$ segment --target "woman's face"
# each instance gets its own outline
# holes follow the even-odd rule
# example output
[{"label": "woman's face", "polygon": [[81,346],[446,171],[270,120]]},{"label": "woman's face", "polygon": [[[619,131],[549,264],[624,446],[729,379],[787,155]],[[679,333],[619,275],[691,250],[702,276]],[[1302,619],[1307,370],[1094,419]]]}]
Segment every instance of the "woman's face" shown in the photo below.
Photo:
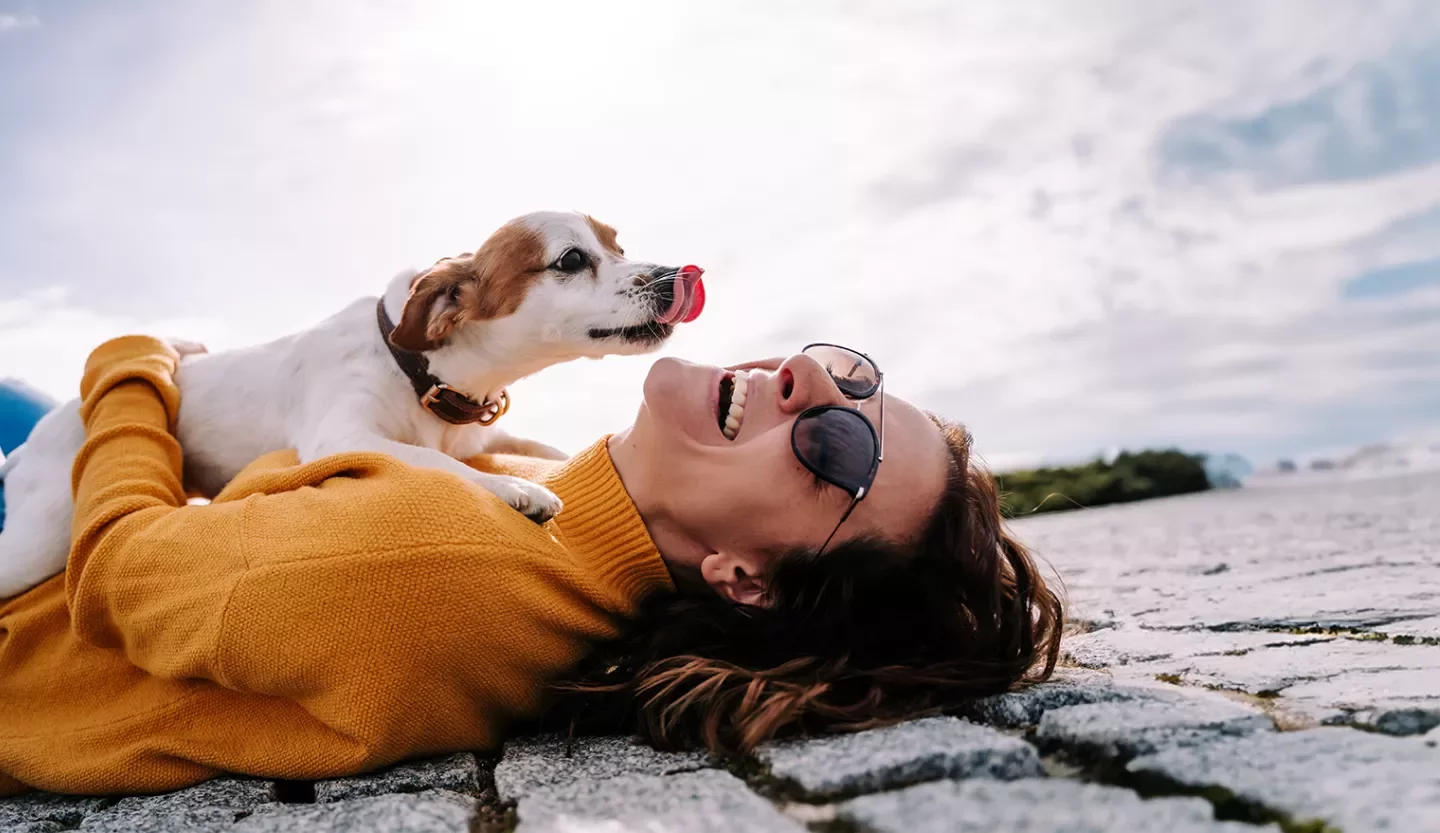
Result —
[{"label": "woman's face", "polygon": [[[791,427],[804,410],[821,405],[856,407],[881,429],[880,395],[855,403],[840,392],[827,370],[807,354],[755,362],[727,369],[668,358],[655,362],[646,380],[642,405],[633,427],[611,439],[611,457],[662,553],[683,586],[699,578],[726,597],[744,603],[758,603],[764,588],[758,579],[773,558],[792,550],[817,550],[833,532],[853,499],[845,490],[820,480],[793,454]],[[902,542],[919,534],[939,499],[946,478],[948,453],[938,427],[919,409],[887,393],[884,412],[884,455],[869,493],[839,529],[830,546],[867,534]],[[749,375],[741,422],[732,441],[722,431],[719,416],[721,380],[738,368]]]}]

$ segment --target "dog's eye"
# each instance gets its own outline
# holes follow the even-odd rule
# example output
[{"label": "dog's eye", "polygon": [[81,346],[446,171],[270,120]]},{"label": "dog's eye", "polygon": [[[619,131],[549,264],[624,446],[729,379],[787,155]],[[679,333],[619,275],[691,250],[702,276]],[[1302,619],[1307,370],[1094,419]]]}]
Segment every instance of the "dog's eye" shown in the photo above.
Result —
[{"label": "dog's eye", "polygon": [[589,259],[584,252],[573,248],[565,251],[552,265],[552,269],[562,272],[571,273],[580,271],[589,265]]}]

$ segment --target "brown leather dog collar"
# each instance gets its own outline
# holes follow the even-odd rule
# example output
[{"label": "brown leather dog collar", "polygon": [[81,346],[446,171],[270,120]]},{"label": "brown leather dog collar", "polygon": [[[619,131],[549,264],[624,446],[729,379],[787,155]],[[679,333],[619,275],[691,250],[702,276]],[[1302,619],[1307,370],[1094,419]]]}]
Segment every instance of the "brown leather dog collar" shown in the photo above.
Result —
[{"label": "brown leather dog collar", "polygon": [[428,360],[423,354],[398,348],[389,340],[395,326],[385,310],[383,296],[377,303],[377,319],[382,338],[398,366],[411,382],[422,406],[439,418],[451,424],[472,424],[491,425],[507,412],[510,406],[508,391],[502,389],[497,399],[479,402],[442,382],[429,372]]}]

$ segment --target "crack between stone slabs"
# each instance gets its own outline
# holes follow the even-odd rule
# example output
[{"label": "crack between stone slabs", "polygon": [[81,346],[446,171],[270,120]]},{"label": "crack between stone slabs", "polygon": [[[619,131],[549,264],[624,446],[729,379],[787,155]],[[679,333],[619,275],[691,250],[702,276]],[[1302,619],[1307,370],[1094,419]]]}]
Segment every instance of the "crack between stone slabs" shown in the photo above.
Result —
[{"label": "crack between stone slabs", "polygon": [[1440,637],[1421,636],[1409,635],[1396,635],[1389,637],[1389,641],[1393,644],[1400,645],[1413,645],[1440,646]]},{"label": "crack between stone slabs", "polygon": [[1440,637],[1408,636],[1393,637],[1383,632],[1385,627],[1412,621],[1431,618],[1434,613],[1419,613],[1375,619],[1360,625],[1323,624],[1318,621],[1300,621],[1296,620],[1263,622],[1236,621],[1207,625],[1180,625],[1168,626],[1137,623],[1137,629],[1172,633],[1201,632],[1226,633],[1253,633],[1264,632],[1295,635],[1316,634],[1335,636],[1351,636],[1363,639],[1392,640],[1399,638],[1408,640],[1405,644],[1440,644]]},{"label": "crack between stone slabs", "polygon": [[1320,677],[1297,678],[1295,682],[1275,689],[1263,689],[1258,692],[1252,692],[1242,689],[1228,687],[1223,683],[1193,683],[1186,680],[1183,673],[1161,672],[1152,676],[1157,681],[1178,688],[1211,691],[1225,696],[1236,695],[1245,698],[1241,701],[1258,707],[1263,702],[1273,701],[1281,697],[1285,689],[1296,683],[1323,681],[1346,672]]},{"label": "crack between stone slabs", "polygon": [[1343,833],[1340,828],[1318,818],[1297,819],[1288,814],[1269,807],[1262,803],[1243,799],[1226,789],[1218,786],[1198,787],[1177,782],[1154,773],[1139,775],[1125,770],[1125,777],[1117,785],[1130,789],[1143,798],[1157,798],[1179,796],[1201,797],[1212,805],[1216,819],[1220,821],[1233,821],[1257,825],[1275,823],[1286,833]]},{"label": "crack between stone slabs", "polygon": [[[868,790],[863,787],[852,788],[826,793],[822,796],[809,796],[796,781],[774,774],[768,766],[752,758],[744,761],[721,764],[722,768],[734,775],[747,785],[752,791],[774,804],[783,811],[786,806],[798,806],[820,808],[840,803],[861,796],[892,792],[923,784],[952,779],[944,777],[934,778],[898,779],[877,790]],[[1021,732],[1003,732],[1025,739]]]},{"label": "crack between stone slabs", "polygon": [[1349,639],[1353,641],[1384,641],[1380,636],[1363,636],[1338,635],[1334,636],[1318,636],[1312,639],[1263,643],[1252,647],[1200,652],[1189,655],[1191,657],[1240,656],[1246,656],[1257,651],[1273,648],[1283,648],[1304,647],[1320,644],[1331,644],[1342,639]]},{"label": "crack between stone slabs", "polygon": [[479,773],[479,791],[475,798],[474,810],[469,828],[469,833],[510,833],[518,827],[518,800],[501,800],[494,779],[494,772],[500,760],[500,755],[474,752]]},{"label": "crack between stone slabs", "polygon": [[1025,738],[1041,752],[1042,763],[1047,773],[1062,773],[1058,777],[1127,789],[1144,799],[1185,796],[1202,798],[1211,804],[1216,821],[1231,821],[1255,825],[1276,824],[1286,833],[1343,833],[1340,829],[1320,819],[1297,819],[1258,802],[1247,801],[1220,787],[1195,787],[1177,782],[1154,773],[1136,774],[1126,768],[1130,758],[1105,758],[1094,755],[1081,748],[1064,747],[1044,753],[1032,730]]},{"label": "crack between stone slabs", "polygon": [[1080,635],[1105,630],[1116,629],[1116,622],[1112,620],[1075,619],[1067,623],[1066,636]]},{"label": "crack between stone slabs", "polygon": [[717,762],[718,766],[738,778],[760,796],[778,805],[793,803],[820,806],[829,802],[823,801],[806,800],[798,784],[789,779],[774,775],[770,767],[752,756],[747,756],[742,758],[721,760]]},{"label": "crack between stone slabs", "polygon": [[836,817],[832,819],[807,823],[806,827],[814,833],[870,833],[872,828]]},{"label": "crack between stone slabs", "polygon": [[1405,666],[1388,665],[1369,668],[1350,668],[1332,673],[1301,676],[1296,676],[1284,685],[1274,689],[1263,689],[1254,692],[1231,687],[1223,682],[1214,682],[1190,683],[1185,680],[1183,674],[1164,672],[1155,674],[1154,678],[1161,682],[1180,687],[1200,688],[1221,693],[1237,693],[1267,701],[1272,701],[1282,697],[1284,691],[1296,685],[1320,682],[1325,682],[1350,675],[1361,675],[1413,670]]},{"label": "crack between stone slabs", "polygon": [[313,781],[291,780],[273,780],[277,802],[284,804],[316,804],[316,789]]},{"label": "crack between stone slabs", "polygon": [[778,810],[785,816],[809,829],[818,833],[867,833],[868,828],[858,823],[839,818],[836,805],[821,805],[798,802],[788,802],[778,806]]},{"label": "crack between stone slabs", "polygon": [[[1283,579],[1287,580],[1354,571],[1380,568],[1411,567],[1428,567],[1432,565],[1422,562],[1373,562],[1363,564],[1343,565],[1324,568],[1318,568],[1310,571],[1285,575]],[[1345,551],[1341,550],[1334,553],[1319,555],[1320,559],[1331,555],[1343,555]]]},{"label": "crack between stone slabs", "polygon": [[1269,718],[1277,731],[1284,732],[1301,731],[1320,727],[1324,723],[1312,717],[1294,712],[1287,705],[1290,701],[1286,700],[1279,692],[1263,692],[1259,695],[1231,689],[1206,688],[1226,698],[1249,705],[1259,710]]},{"label": "crack between stone slabs", "polygon": [[[802,815],[810,811],[801,808],[827,808],[847,800],[865,795],[889,792],[941,779],[924,779],[888,785],[879,791],[867,792],[862,789],[850,789],[817,797],[807,796],[801,786],[793,780],[774,774],[769,766],[753,757],[718,761],[719,766],[741,780],[754,792],[777,806],[781,812],[794,818],[795,812],[786,812],[787,807],[795,808]],[[858,831],[862,828],[835,820],[835,824],[849,825],[835,828],[823,827],[825,831]],[[823,829],[815,822],[808,825],[813,829]]]},{"label": "crack between stone slabs", "polygon": [[1196,689],[1208,691],[1257,709],[1270,719],[1276,730],[1284,732],[1305,730],[1320,727],[1322,722],[1305,716],[1292,713],[1286,706],[1287,701],[1283,697],[1283,689],[1267,690],[1256,693],[1225,687],[1219,684],[1203,684],[1197,685],[1186,682],[1180,674],[1160,673],[1153,676],[1158,681],[1182,689]]},{"label": "crack between stone slabs", "polygon": [[511,833],[518,827],[517,801],[500,801],[492,786],[482,790],[481,795],[476,799],[474,812],[469,828],[469,833]]}]

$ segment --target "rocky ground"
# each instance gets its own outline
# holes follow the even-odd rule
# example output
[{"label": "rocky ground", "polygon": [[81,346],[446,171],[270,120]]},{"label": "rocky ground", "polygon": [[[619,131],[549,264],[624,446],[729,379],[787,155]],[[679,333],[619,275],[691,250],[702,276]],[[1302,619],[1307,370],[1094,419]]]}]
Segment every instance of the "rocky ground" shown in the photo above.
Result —
[{"label": "rocky ground", "polygon": [[1336,484],[1302,484],[1226,492],[1028,519],[1020,532],[1064,575],[1080,631],[1067,641],[1066,666],[1054,683],[980,703],[967,715],[932,718],[866,733],[773,745],[742,765],[722,767],[699,755],[661,754],[627,738],[516,740],[496,756],[459,755],[405,765],[373,775],[307,784],[224,778],[164,796],[97,800],[35,795],[0,802],[0,831],[462,831],[466,830],[603,831],[1033,831],[1440,831],[1440,474]]}]

